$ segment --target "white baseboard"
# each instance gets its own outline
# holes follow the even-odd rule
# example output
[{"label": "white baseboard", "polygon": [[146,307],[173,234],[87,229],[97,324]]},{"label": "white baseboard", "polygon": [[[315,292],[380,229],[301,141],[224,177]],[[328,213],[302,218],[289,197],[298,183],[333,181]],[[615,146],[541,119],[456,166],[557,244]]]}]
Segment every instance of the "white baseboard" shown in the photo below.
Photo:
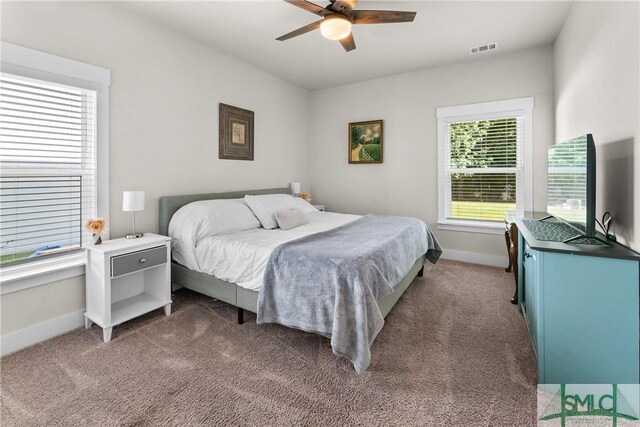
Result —
[{"label": "white baseboard", "polygon": [[477,264],[506,268],[509,262],[506,254],[503,256],[484,254],[472,252],[444,249],[441,258],[446,259]]},{"label": "white baseboard", "polygon": [[4,356],[35,344],[63,334],[84,325],[84,310],[80,310],[19,330],[0,337],[0,356]]}]

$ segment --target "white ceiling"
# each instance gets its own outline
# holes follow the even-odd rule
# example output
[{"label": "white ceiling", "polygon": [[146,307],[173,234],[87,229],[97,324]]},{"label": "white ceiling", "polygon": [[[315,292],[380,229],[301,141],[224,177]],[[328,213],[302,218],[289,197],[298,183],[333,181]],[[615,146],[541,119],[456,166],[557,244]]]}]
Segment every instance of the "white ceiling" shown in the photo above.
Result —
[{"label": "white ceiling", "polygon": [[[149,17],[215,49],[300,86],[310,89],[331,87],[491,55],[497,55],[533,47],[553,44],[572,5],[566,1],[464,1],[360,1],[357,9],[373,9],[418,11],[414,23],[367,25],[354,26],[353,33],[358,48],[350,53],[345,52],[338,42],[325,40],[318,30],[283,42],[274,40],[279,36],[316,20],[317,16],[279,0],[235,1],[150,1],[117,3],[127,10]],[[498,50],[470,57],[469,47],[495,42],[499,44]],[[328,0],[316,2],[325,7]]]}]

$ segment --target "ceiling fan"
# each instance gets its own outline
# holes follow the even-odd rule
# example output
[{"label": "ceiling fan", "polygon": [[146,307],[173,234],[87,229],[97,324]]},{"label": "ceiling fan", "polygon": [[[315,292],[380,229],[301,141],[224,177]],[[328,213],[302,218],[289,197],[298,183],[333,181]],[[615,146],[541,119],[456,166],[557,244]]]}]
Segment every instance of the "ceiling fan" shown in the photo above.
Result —
[{"label": "ceiling fan", "polygon": [[347,52],[357,48],[351,30],[352,25],[367,24],[376,24],[410,22],[414,20],[416,12],[373,10],[354,10],[359,0],[330,0],[330,4],[325,8],[305,0],[284,0],[286,2],[322,17],[322,19],[307,25],[277,38],[276,40],[284,41],[319,28],[324,37],[331,40],[338,40]]}]

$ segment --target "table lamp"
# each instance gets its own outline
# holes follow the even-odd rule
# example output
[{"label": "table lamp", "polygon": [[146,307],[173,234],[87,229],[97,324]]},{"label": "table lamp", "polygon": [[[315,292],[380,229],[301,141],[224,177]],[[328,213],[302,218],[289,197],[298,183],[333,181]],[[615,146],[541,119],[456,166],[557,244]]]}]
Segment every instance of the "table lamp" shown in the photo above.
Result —
[{"label": "table lamp", "polygon": [[301,193],[301,186],[300,182],[292,182],[290,183],[291,191],[294,197],[299,197]]},{"label": "table lamp", "polygon": [[125,238],[129,239],[133,239],[142,237],[144,233],[136,233],[135,228],[136,223],[135,216],[136,211],[144,211],[145,191],[123,191],[123,211],[128,212],[133,212],[133,233],[125,235]]}]

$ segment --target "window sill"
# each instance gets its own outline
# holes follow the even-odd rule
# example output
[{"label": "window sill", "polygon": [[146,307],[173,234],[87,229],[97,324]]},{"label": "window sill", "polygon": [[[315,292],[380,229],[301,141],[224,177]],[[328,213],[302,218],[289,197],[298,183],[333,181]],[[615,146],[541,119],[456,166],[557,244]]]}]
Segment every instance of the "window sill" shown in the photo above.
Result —
[{"label": "window sill", "polygon": [[2,269],[0,273],[0,295],[3,295],[46,284],[85,274],[85,270],[86,256],[84,251],[71,255],[57,257],[53,259],[44,260]]},{"label": "window sill", "polygon": [[479,221],[451,220],[440,220],[437,222],[439,230],[455,231],[476,233],[489,234],[504,234],[505,230],[505,225],[502,223]]}]

